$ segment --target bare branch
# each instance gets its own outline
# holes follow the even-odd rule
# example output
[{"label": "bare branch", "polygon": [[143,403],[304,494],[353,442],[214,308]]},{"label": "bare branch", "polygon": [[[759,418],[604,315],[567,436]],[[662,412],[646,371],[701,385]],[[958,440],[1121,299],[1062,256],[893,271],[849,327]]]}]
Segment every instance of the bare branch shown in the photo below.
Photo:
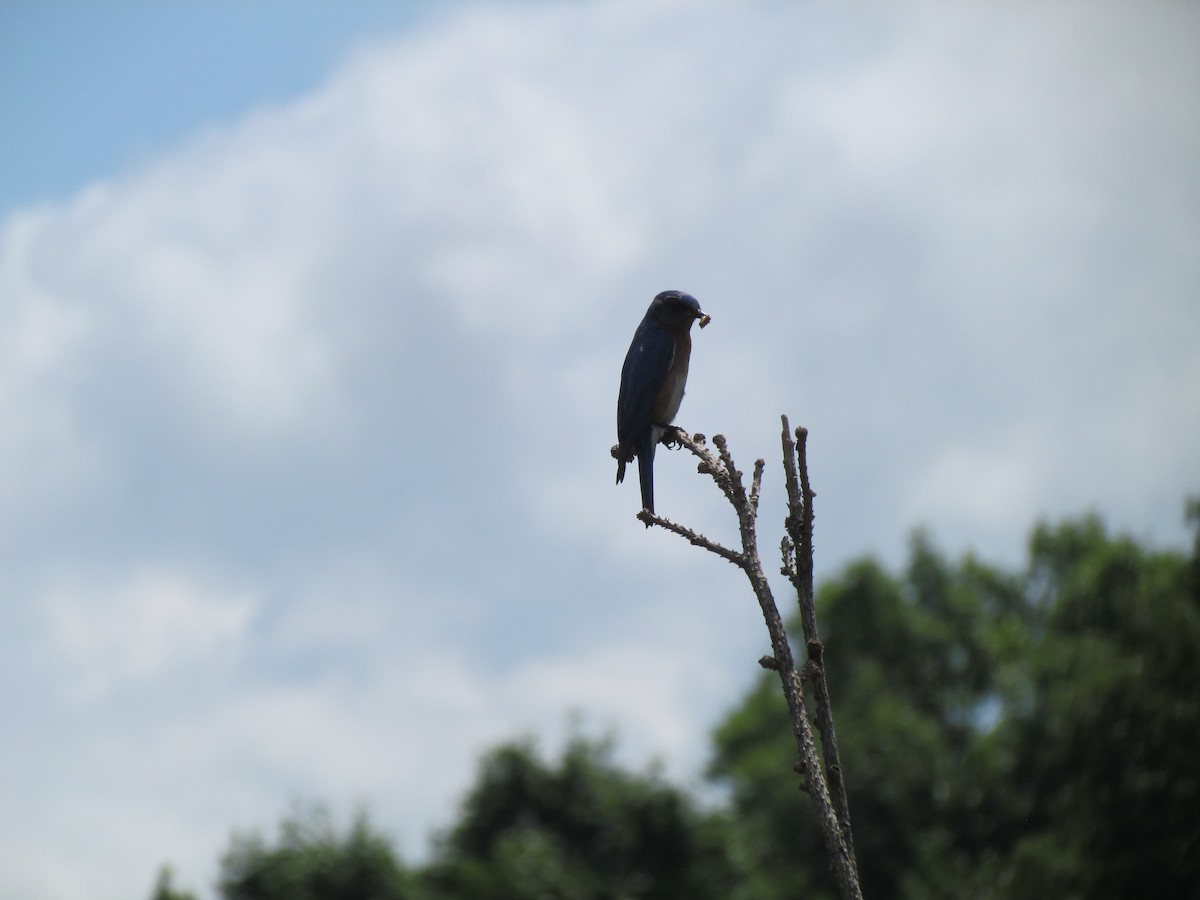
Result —
[{"label": "bare branch", "polygon": [[761,491],[761,481],[765,466],[764,460],[760,458],[756,460],[752,478],[752,482],[749,500],[750,509],[753,515],[757,515]]},{"label": "bare branch", "polygon": [[[862,900],[851,836],[848,811],[832,727],[824,676],[821,647],[812,610],[812,499],[803,452],[804,429],[796,429],[800,444],[799,455],[789,435],[786,416],[784,420],[784,464],[788,485],[789,513],[781,547],[784,574],[790,578],[800,594],[808,656],[803,673],[796,668],[786,630],[761,563],[757,546],[756,521],[765,464],[760,458],[755,464],[749,494],[723,435],[713,435],[717,456],[706,447],[704,435],[691,436],[675,428],[663,440],[684,447],[699,459],[698,471],[711,477],[733,507],[738,518],[741,552],[731,550],[688,528],[643,510],[637,517],[646,525],[658,525],[742,568],[759,603],[770,638],[773,653],[758,660],[760,667],[777,672],[788,707],[799,759],[797,770],[804,778],[801,788],[812,798],[842,900]],[[815,745],[805,705],[804,681],[815,684],[819,731],[829,768],[829,783]],[[805,619],[806,598],[810,619]]]},{"label": "bare branch", "polygon": [[[699,460],[698,473],[709,475],[730,501],[734,503],[733,485],[730,473],[721,459],[714,455],[706,445],[706,437],[702,434],[690,435],[681,429],[672,426],[664,436],[664,442],[681,446],[689,451]],[[714,439],[714,443],[723,443],[724,438],[718,434]]]},{"label": "bare branch", "polygon": [[648,526],[657,525],[688,540],[692,545],[701,547],[727,560],[740,568],[745,568],[745,561],[742,555],[686,527],[643,509],[636,517]]},{"label": "bare branch", "polygon": [[804,678],[812,685],[817,727],[820,735],[831,797],[844,843],[850,855],[854,859],[854,847],[848,802],[823,662],[823,647],[817,628],[813,584],[813,493],[808,477],[806,458],[807,430],[797,426],[793,442],[787,417],[782,415],[782,445],[789,509],[785,522],[788,534],[782,546],[783,572],[791,581],[797,594],[808,659],[804,667]]},{"label": "bare branch", "polygon": [[742,473],[737,470],[727,445],[725,437],[717,433],[712,440],[718,449],[721,462],[725,475],[729,480],[731,494],[727,495],[739,513],[747,507],[745,488],[741,481]]}]

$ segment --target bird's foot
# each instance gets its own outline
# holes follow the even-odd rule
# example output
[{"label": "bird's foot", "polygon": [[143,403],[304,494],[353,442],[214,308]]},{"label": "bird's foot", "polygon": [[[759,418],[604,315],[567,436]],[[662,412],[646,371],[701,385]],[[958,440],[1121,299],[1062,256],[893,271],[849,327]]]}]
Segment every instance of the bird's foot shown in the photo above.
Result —
[{"label": "bird's foot", "polygon": [[682,448],[683,446],[680,436],[686,434],[682,429],[676,426],[666,426],[660,440],[668,449],[675,450]]}]

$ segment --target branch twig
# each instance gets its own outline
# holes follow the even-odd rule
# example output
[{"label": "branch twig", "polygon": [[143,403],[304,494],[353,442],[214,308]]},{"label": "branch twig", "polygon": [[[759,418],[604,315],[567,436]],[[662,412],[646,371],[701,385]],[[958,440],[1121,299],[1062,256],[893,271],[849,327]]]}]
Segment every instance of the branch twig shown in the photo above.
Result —
[{"label": "branch twig", "polygon": [[[704,436],[675,429],[669,439],[685,448],[699,459],[698,472],[710,476],[732,505],[738,517],[741,552],[732,550],[664,517],[643,511],[637,515],[644,524],[660,526],[742,568],[760,605],[771,641],[772,655],[760,658],[760,666],[778,673],[789,711],[799,759],[797,770],[804,778],[802,787],[812,798],[842,900],[862,900],[851,833],[849,816],[823,668],[823,648],[817,636],[812,587],[812,496],[804,454],[805,429],[797,428],[799,450],[790,437],[787,419],[783,417],[784,466],[789,498],[789,514],[786,521],[787,535],[781,543],[785,574],[791,578],[799,596],[808,656],[803,672],[797,669],[784,625],[759,558],[755,528],[765,461],[756,460],[748,493],[723,435],[712,438],[718,454],[708,449]],[[805,707],[804,681],[813,685],[818,727],[828,766],[828,783],[817,751]]]},{"label": "branch twig", "polygon": [[804,678],[813,688],[817,727],[820,735],[831,796],[844,843],[853,859],[854,849],[849,810],[824,668],[823,649],[817,628],[813,587],[813,493],[808,477],[806,455],[807,430],[797,426],[793,442],[787,417],[782,415],[782,445],[789,511],[785,525],[793,552],[784,549],[782,573],[789,577],[796,591],[808,658],[804,668]]}]

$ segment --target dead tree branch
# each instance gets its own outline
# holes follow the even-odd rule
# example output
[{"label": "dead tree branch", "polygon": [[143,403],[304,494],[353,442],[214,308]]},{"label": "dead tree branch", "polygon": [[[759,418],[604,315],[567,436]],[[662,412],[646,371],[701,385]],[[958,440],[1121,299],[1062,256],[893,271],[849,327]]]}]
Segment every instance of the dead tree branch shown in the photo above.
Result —
[{"label": "dead tree branch", "polygon": [[[804,778],[803,790],[812,798],[842,900],[862,900],[845,791],[824,672],[823,648],[817,633],[812,584],[812,492],[808,479],[805,454],[806,430],[797,427],[793,441],[786,415],[783,420],[783,451],[789,510],[785,524],[787,533],[782,542],[783,570],[797,590],[808,657],[802,671],[797,669],[782,618],[779,613],[758,553],[756,522],[765,461],[756,460],[748,493],[741,472],[737,469],[724,436],[714,435],[715,454],[708,448],[705,437],[674,429],[668,440],[687,449],[699,460],[698,471],[712,478],[737,513],[741,550],[732,550],[684,526],[643,510],[637,517],[646,525],[657,525],[738,566],[744,572],[757,599],[769,633],[773,655],[760,658],[759,665],[778,674],[790,714],[799,760],[797,770]],[[827,768],[823,769],[805,707],[804,682],[812,686],[817,723]]]},{"label": "dead tree branch", "polygon": [[813,586],[813,493],[808,477],[806,455],[807,430],[797,426],[793,441],[787,416],[782,416],[783,457],[788,499],[788,514],[785,520],[782,573],[788,577],[796,590],[808,658],[804,668],[804,679],[812,686],[817,728],[820,734],[830,792],[843,840],[851,856],[855,858],[850,816],[824,667],[823,645],[820,640],[816,620]]}]

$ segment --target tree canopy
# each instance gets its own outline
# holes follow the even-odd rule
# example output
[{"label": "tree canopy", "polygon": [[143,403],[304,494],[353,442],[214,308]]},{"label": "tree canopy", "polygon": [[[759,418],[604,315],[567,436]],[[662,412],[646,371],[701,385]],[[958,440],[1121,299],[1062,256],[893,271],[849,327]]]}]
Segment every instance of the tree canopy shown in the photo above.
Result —
[{"label": "tree canopy", "polygon": [[[904,573],[891,575],[870,559],[851,564],[819,590],[818,609],[865,897],[1179,897],[1182,886],[1200,884],[1200,585],[1200,536],[1192,557],[1147,549],[1128,537],[1110,536],[1097,517],[1035,527],[1024,572],[1003,572],[971,557],[949,562],[918,532]],[[821,842],[786,770],[791,748],[780,701],[765,678],[717,729],[711,774],[732,788],[732,822],[756,873],[755,897],[835,896],[821,860]]]},{"label": "tree canopy", "polygon": [[564,897],[577,898],[729,898],[734,884],[734,869],[726,850],[724,821],[704,811],[682,791],[666,784],[656,773],[633,774],[613,763],[611,742],[573,737],[557,764],[546,764],[528,741],[503,746],[486,755],[477,783],[466,799],[459,823],[438,840],[434,860],[425,873],[425,882],[433,897],[512,898]]},{"label": "tree canopy", "polygon": [[[1189,895],[1200,882],[1200,545],[1200,502],[1187,510],[1197,536],[1191,555],[1152,549],[1127,536],[1111,535],[1096,516],[1034,527],[1023,568],[1010,572],[967,556],[948,560],[923,532],[913,536],[906,568],[892,573],[870,558],[850,563],[818,589],[818,612],[864,896],[907,898],[1171,898]],[[794,770],[795,746],[777,685],[765,674],[715,729],[709,776],[727,791],[728,802],[713,810],[652,771],[628,772],[614,761],[612,742],[575,736],[557,760],[545,760],[530,739],[503,744],[486,754],[455,823],[435,840],[430,861],[407,868],[363,814],[341,835],[318,808],[289,817],[273,846],[256,835],[236,835],[222,862],[219,889],[224,900],[368,900],[468,898],[834,898],[836,894],[813,813]],[[153,896],[180,898],[165,869]]]},{"label": "tree canopy", "polygon": [[277,844],[270,847],[258,833],[235,833],[230,848],[222,858],[219,891],[224,900],[404,900],[415,897],[411,875],[403,868],[389,840],[373,828],[365,811],[359,813],[345,835],[338,832],[327,809],[319,804],[298,808],[281,822]]}]

